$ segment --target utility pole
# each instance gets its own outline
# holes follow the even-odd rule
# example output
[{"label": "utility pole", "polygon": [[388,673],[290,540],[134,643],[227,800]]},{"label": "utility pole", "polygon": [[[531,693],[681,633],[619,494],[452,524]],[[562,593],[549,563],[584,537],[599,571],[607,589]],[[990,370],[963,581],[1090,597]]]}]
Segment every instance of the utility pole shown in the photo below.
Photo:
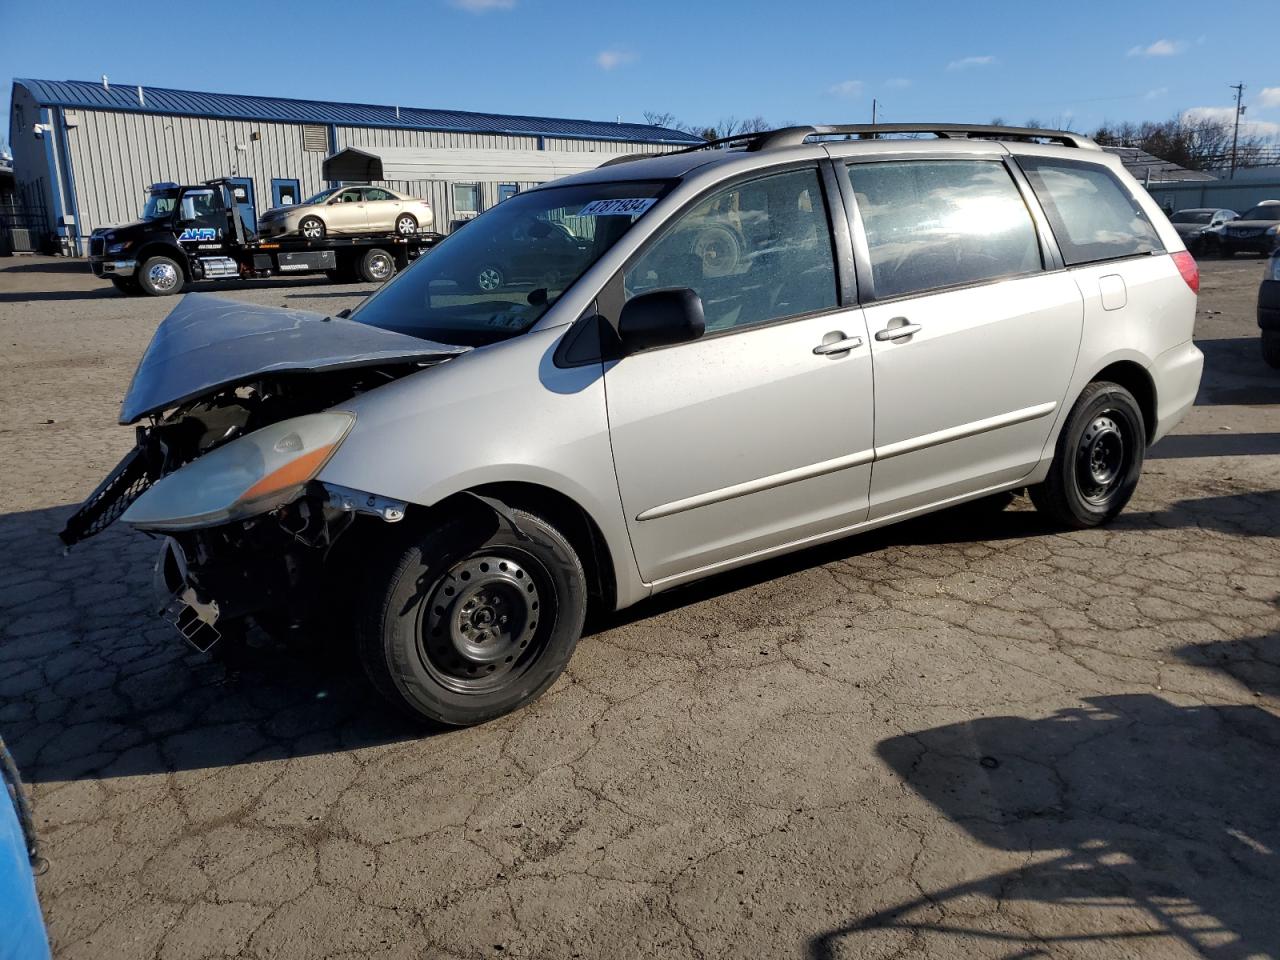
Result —
[{"label": "utility pole", "polygon": [[1243,91],[1246,86],[1242,83],[1228,85],[1236,91],[1236,105],[1230,173],[1229,179],[1234,179],[1237,166],[1237,155],[1240,118],[1244,111],[1242,100]]},{"label": "utility pole", "polygon": [[872,106],[871,121],[873,125],[877,122],[877,107],[878,103],[876,98],[873,98]]}]

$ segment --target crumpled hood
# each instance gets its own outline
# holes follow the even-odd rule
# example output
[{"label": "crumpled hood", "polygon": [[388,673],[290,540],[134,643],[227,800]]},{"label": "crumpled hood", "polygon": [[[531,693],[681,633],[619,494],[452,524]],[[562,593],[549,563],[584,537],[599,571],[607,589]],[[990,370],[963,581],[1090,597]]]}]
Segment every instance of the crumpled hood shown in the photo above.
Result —
[{"label": "crumpled hood", "polygon": [[406,361],[439,361],[469,351],[470,347],[441,344],[347,320],[299,310],[255,305],[208,294],[187,294],[159,326],[139,364],[122,405],[118,422],[131,425],[142,417],[268,373],[326,371]]}]

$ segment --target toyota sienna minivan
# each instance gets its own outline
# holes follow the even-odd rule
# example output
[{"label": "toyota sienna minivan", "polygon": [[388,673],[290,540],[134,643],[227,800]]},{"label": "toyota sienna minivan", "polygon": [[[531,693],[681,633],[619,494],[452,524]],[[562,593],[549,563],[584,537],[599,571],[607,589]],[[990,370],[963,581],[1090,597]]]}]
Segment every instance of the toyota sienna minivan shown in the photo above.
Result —
[{"label": "toyota sienna minivan", "polygon": [[[481,723],[537,698],[564,671],[590,609],[609,611],[728,569],[976,499],[999,507],[1017,489],[1062,528],[1088,528],[1113,519],[1135,491],[1147,448],[1181,420],[1196,395],[1203,359],[1192,341],[1199,273],[1173,226],[1115,158],[1076,134],[1022,128],[885,125],[785,128],[657,156],[616,158],[597,169],[525,191],[478,217],[346,315],[327,317],[189,293],[155,332],[124,399],[120,422],[138,425],[138,445],[67,523],[68,543],[93,535],[117,518],[164,541],[156,571],[160,611],[197,647],[233,642],[246,623],[306,640],[325,628],[356,643],[373,684],[392,701],[446,725]],[[482,288],[471,282],[492,260],[517,254],[529,265]]]}]

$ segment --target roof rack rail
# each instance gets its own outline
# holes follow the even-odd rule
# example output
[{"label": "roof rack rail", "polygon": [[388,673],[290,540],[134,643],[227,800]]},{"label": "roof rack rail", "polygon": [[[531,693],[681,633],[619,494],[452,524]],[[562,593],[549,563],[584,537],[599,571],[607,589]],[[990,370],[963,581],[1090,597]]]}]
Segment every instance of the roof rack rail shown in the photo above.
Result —
[{"label": "roof rack rail", "polygon": [[795,126],[722,138],[684,148],[680,152],[692,152],[710,148],[740,145],[750,152],[800,145],[812,138],[851,137],[870,139],[885,135],[908,134],[931,134],[940,139],[987,139],[1027,141],[1042,140],[1055,142],[1065,146],[1088,149],[1101,149],[1090,137],[1066,131],[1012,126],[934,123],[879,123],[875,124],[852,124]]}]

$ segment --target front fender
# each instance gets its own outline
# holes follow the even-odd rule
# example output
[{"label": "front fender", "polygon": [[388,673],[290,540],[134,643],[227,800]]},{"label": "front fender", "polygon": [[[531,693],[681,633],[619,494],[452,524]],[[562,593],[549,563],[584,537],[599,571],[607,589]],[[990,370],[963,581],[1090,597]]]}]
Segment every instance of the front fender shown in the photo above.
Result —
[{"label": "front fender", "polygon": [[389,384],[340,406],[358,417],[352,431],[319,475],[319,480],[430,507],[456,493],[491,483],[520,482],[546,487],[576,502],[592,519],[606,540],[613,560],[620,607],[648,594],[636,567],[620,501],[609,438],[602,367],[598,364],[565,369],[555,366],[552,355],[567,326],[527,334],[468,353]]}]

